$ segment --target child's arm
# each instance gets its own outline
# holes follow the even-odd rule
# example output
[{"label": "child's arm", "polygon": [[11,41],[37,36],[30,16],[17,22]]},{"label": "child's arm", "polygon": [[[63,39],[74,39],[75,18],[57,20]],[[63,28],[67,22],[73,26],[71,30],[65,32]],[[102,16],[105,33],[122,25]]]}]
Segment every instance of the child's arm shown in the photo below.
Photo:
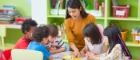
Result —
[{"label": "child's arm", "polygon": [[53,54],[63,52],[65,51],[65,48],[64,47],[60,47],[62,48],[50,50],[51,54]]},{"label": "child's arm", "polygon": [[105,35],[103,38],[103,49],[102,47],[103,53],[107,52],[109,44],[108,41],[108,39]]},{"label": "child's arm", "polygon": [[89,50],[87,46],[87,44],[88,44],[86,40],[85,41],[85,45],[83,49],[82,49],[80,53],[81,53],[82,56],[85,56],[86,53],[90,51]]}]

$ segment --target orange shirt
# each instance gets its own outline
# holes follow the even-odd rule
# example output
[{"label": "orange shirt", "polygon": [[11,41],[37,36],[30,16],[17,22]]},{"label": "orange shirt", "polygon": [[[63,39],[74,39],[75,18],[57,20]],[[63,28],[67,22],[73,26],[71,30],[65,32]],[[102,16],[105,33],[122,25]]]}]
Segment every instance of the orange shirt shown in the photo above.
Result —
[{"label": "orange shirt", "polygon": [[70,45],[74,43],[79,50],[81,50],[85,45],[84,39],[83,30],[86,25],[90,23],[94,23],[95,25],[95,17],[89,14],[87,17],[81,20],[74,20],[71,18],[66,19],[64,23],[65,29],[67,35],[68,41]]}]

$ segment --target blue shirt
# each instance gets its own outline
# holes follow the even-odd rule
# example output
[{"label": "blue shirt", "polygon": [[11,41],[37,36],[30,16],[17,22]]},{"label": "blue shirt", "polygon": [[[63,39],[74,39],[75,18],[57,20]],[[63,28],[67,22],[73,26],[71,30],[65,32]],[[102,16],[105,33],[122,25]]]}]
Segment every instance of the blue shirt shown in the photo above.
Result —
[{"label": "blue shirt", "polygon": [[35,41],[31,41],[27,48],[28,49],[39,51],[41,51],[43,54],[43,60],[48,60],[49,56],[50,56],[50,52],[49,51],[45,46],[46,45],[43,45]]}]

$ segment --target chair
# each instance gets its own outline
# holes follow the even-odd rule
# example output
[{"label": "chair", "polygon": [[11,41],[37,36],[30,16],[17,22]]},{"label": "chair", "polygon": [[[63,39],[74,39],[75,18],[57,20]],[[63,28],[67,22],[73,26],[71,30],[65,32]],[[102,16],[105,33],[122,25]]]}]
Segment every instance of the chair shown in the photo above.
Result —
[{"label": "chair", "polygon": [[6,36],[6,27],[4,26],[0,26],[0,38],[2,45],[3,49],[5,49],[4,37]]},{"label": "chair", "polygon": [[33,50],[21,49],[13,49],[11,53],[12,59],[13,60],[43,60],[43,56],[42,52]]},{"label": "chair", "polygon": [[9,60],[11,55],[11,50],[13,49],[8,49],[3,51],[2,50],[0,60]]}]

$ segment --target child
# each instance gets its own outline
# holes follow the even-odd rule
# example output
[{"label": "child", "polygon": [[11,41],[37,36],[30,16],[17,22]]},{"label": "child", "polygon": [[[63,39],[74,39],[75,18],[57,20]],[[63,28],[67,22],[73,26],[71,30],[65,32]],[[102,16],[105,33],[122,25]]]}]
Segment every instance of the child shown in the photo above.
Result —
[{"label": "child", "polygon": [[[98,24],[97,27],[95,24],[91,23],[90,23],[85,27],[83,33],[84,31],[83,35],[84,34],[85,45],[85,49],[82,51],[87,52],[89,52],[95,54],[102,54],[100,53],[106,52],[108,44],[107,43],[109,42],[106,41],[104,36],[102,36],[101,32],[102,31],[98,29],[101,28],[99,29],[103,28],[100,26],[100,28]],[[104,46],[106,47],[103,47]]]},{"label": "child", "polygon": [[53,54],[63,52],[65,51],[65,47],[64,43],[60,37],[58,37],[58,30],[57,26],[53,25],[49,24],[51,25],[47,25],[47,26],[49,29],[49,41],[52,43],[48,44],[47,43],[48,48],[49,48],[51,53]]},{"label": "child", "polygon": [[40,51],[43,53],[43,60],[47,60],[51,59],[49,50],[47,48],[46,50],[45,44],[48,43],[49,43],[49,37],[48,39],[49,35],[49,29],[45,26],[41,26],[37,27],[33,33],[33,35],[32,35],[34,39],[34,41],[31,41],[30,44],[29,44],[27,49],[35,50]]},{"label": "child", "polygon": [[[108,52],[100,55],[96,55],[94,54],[88,53],[88,56],[89,60],[128,60],[132,59],[132,57],[128,49],[125,44],[122,40],[120,30],[115,26],[110,26],[106,28],[104,32],[104,35],[108,37],[109,43],[109,47]],[[129,57],[130,58],[125,58],[125,56]]]},{"label": "child", "polygon": [[34,20],[30,19],[27,19],[27,20],[23,22],[21,29],[24,35],[19,39],[14,48],[17,49],[25,49],[29,46],[28,45],[32,39],[31,35],[32,37],[32,32],[33,32],[37,25],[37,24]]}]

